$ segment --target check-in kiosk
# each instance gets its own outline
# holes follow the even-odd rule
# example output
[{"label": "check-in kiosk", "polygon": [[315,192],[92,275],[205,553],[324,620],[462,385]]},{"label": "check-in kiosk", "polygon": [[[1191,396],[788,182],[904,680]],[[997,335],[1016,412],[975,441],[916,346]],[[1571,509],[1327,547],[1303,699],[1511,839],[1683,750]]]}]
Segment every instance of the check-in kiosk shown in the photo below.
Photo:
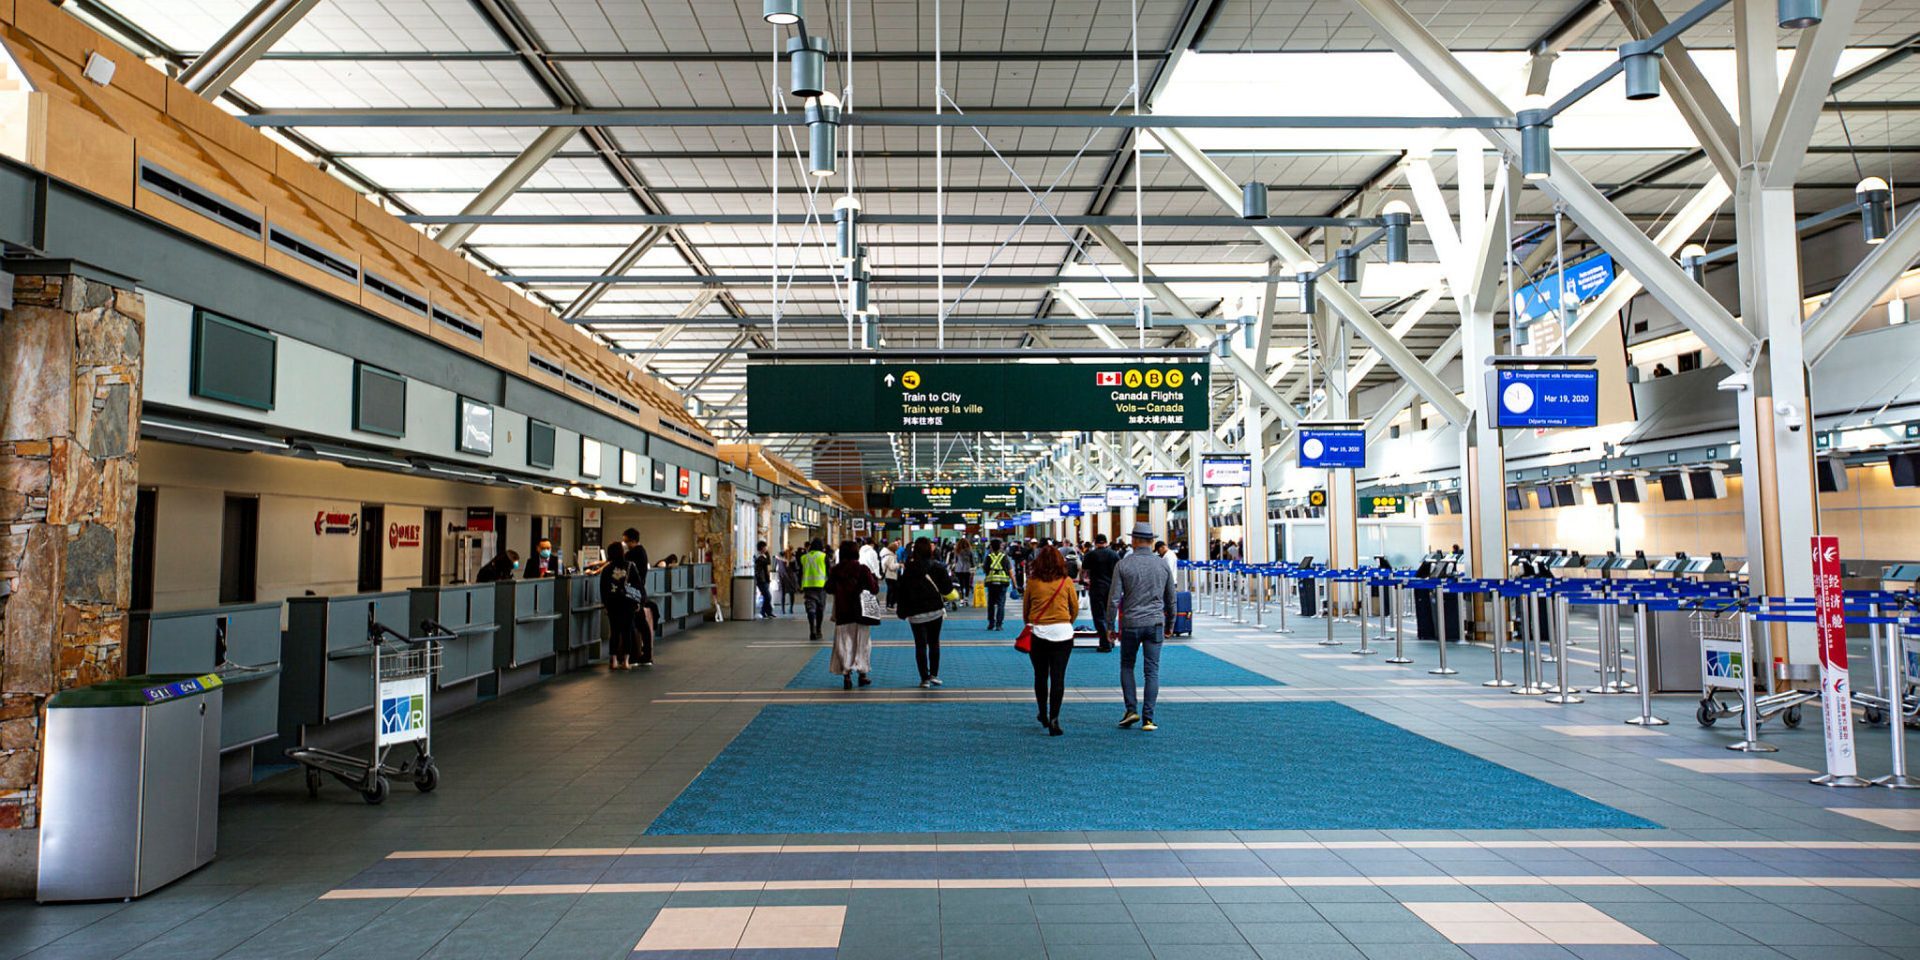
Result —
[{"label": "check-in kiosk", "polygon": [[[1431,588],[1417,588],[1413,591],[1416,617],[1416,635],[1420,640],[1435,641],[1441,636],[1442,625],[1435,622],[1435,590]],[[1452,579],[1456,576],[1462,555],[1459,551],[1451,552],[1435,551],[1424,557],[1415,574],[1422,579]],[[1460,598],[1457,594],[1445,593],[1441,613],[1448,642],[1461,641],[1462,619],[1460,615]]]},{"label": "check-in kiosk", "polygon": [[219,740],[222,791],[251,783],[255,745],[271,742],[278,732],[283,666],[279,603],[249,603],[179,611],[138,611],[132,614],[127,663],[129,674],[220,675],[223,695]]},{"label": "check-in kiosk", "polygon": [[598,576],[583,573],[560,577],[560,619],[555,629],[556,652],[562,669],[577,669],[597,658],[602,640],[603,607],[600,600]]},{"label": "check-in kiosk", "polygon": [[295,746],[340,750],[372,739],[370,722],[339,723],[372,709],[374,698],[368,626],[370,619],[396,629],[406,629],[410,623],[408,594],[397,591],[324,597],[308,595],[287,600],[286,654],[280,689],[280,740],[272,753],[276,759]]},{"label": "check-in kiosk", "polygon": [[556,576],[495,582],[490,585],[494,591],[493,622],[495,626],[492,666],[498,671],[497,692],[503,694],[528,685],[553,672],[562,585]]},{"label": "check-in kiosk", "polygon": [[463,706],[479,695],[490,695],[498,692],[495,680],[495,635],[498,630],[496,588],[494,583],[483,583],[411,588],[409,592],[410,608],[409,622],[417,628],[427,620],[437,624],[441,633],[452,635],[453,639],[443,641],[441,668],[436,680],[435,712],[441,712],[456,704]]},{"label": "check-in kiosk", "polygon": [[1688,560],[1683,572],[1690,577],[1724,579],[1728,570],[1722,555],[1718,552],[1712,552],[1709,557],[1703,558],[1695,557]]},{"label": "check-in kiosk", "polygon": [[1671,557],[1663,558],[1655,563],[1652,568],[1655,573],[1666,575],[1677,578],[1685,574],[1690,558],[1682,551]]},{"label": "check-in kiosk", "polygon": [[1610,554],[1607,567],[1609,574],[1617,575],[1622,574],[1644,572],[1650,570],[1650,565],[1644,551],[1636,550],[1632,556],[1614,556]]},{"label": "check-in kiosk", "polygon": [[[1298,596],[1299,609],[1301,617],[1313,617],[1318,616],[1319,595],[1317,581],[1308,577],[1301,577],[1294,580]],[[1311,569],[1314,564],[1314,556],[1305,556],[1298,565],[1302,568]]]},{"label": "check-in kiosk", "polygon": [[1920,585],[1920,563],[1897,563],[1883,567],[1881,574],[1881,589],[1910,589]]}]

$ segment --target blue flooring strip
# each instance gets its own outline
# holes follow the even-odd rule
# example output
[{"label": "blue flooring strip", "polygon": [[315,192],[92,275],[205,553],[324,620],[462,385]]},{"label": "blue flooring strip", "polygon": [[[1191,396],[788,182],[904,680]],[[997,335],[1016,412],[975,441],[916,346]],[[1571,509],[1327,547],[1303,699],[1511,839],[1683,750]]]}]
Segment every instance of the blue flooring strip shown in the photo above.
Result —
[{"label": "blue flooring strip", "polygon": [[[1012,634],[1008,634],[1005,647],[956,646],[943,643],[939,673],[945,689],[978,689],[1009,688],[1031,690],[1033,679],[1032,662],[1028,655],[1012,649]],[[1282,682],[1229,663],[1185,645],[1165,644],[1162,648],[1160,679],[1164,686],[1284,686]],[[1103,655],[1090,647],[1077,647],[1068,664],[1067,683],[1070,688],[1107,688],[1119,693],[1119,653],[1117,645],[1114,651]],[[919,678],[913,647],[873,647],[871,678],[877,688],[918,688]],[[843,680],[829,672],[831,650],[823,649],[816,653],[787,685],[787,689],[840,688]],[[1136,676],[1143,684],[1142,665],[1136,662]]]},{"label": "blue flooring strip", "polygon": [[[943,640],[976,640],[1003,639],[1009,646],[1021,628],[1017,606],[1009,609],[1009,617],[1005,630],[987,631],[983,613],[976,609],[949,614],[943,621],[941,636]],[[891,618],[872,628],[872,638],[877,641],[908,641],[912,640],[911,625],[905,621]],[[1079,629],[1091,631],[1093,627],[1091,621],[1084,618],[1075,626]],[[831,622],[825,629],[831,632]]]},{"label": "blue flooring strip", "polygon": [[1250,703],[1164,703],[1158,712],[1163,728],[1152,734],[1114,729],[1115,707],[1068,703],[1061,717],[1069,735],[1050,739],[1035,721],[1031,704],[769,705],[646,831],[651,835],[905,833],[1163,830],[1436,830],[1650,828],[1657,825],[1335,703]]}]

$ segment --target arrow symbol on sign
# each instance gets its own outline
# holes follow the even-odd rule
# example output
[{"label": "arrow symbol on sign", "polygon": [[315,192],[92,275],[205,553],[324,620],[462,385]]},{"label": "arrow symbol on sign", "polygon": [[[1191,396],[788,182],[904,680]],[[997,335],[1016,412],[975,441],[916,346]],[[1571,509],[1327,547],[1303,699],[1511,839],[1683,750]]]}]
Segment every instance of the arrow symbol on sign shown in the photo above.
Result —
[{"label": "arrow symbol on sign", "polygon": [[1200,383],[1202,379],[1201,374],[1195,373],[1191,378],[1192,382],[1196,383]]},{"label": "arrow symbol on sign", "polygon": [[883,379],[884,386],[891,387],[895,384],[895,379],[893,375],[889,373]]}]

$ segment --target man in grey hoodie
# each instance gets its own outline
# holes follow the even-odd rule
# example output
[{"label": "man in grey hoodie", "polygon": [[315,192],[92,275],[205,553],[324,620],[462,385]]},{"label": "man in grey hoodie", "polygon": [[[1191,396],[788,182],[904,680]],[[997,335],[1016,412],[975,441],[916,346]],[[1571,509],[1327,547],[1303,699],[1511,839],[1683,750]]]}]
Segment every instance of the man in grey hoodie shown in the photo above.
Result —
[{"label": "man in grey hoodie", "polygon": [[[1131,533],[1133,548],[1114,568],[1111,604],[1119,614],[1121,657],[1121,683],[1126,712],[1118,725],[1124,729],[1140,722],[1143,732],[1158,729],[1153,715],[1159,687],[1159,665],[1164,638],[1170,635],[1175,605],[1175,588],[1166,563],[1150,551],[1155,537],[1150,523],[1138,522]],[[1144,653],[1145,700],[1136,697],[1134,663]]]}]

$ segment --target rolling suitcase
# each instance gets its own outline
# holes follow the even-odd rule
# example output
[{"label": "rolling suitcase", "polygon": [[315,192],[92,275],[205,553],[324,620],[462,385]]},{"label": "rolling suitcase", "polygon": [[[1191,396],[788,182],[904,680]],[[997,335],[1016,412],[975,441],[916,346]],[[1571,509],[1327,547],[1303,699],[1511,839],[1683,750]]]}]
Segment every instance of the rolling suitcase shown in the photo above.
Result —
[{"label": "rolling suitcase", "polygon": [[1176,592],[1173,634],[1177,636],[1192,636],[1193,630],[1193,598],[1191,592],[1185,591]]}]

